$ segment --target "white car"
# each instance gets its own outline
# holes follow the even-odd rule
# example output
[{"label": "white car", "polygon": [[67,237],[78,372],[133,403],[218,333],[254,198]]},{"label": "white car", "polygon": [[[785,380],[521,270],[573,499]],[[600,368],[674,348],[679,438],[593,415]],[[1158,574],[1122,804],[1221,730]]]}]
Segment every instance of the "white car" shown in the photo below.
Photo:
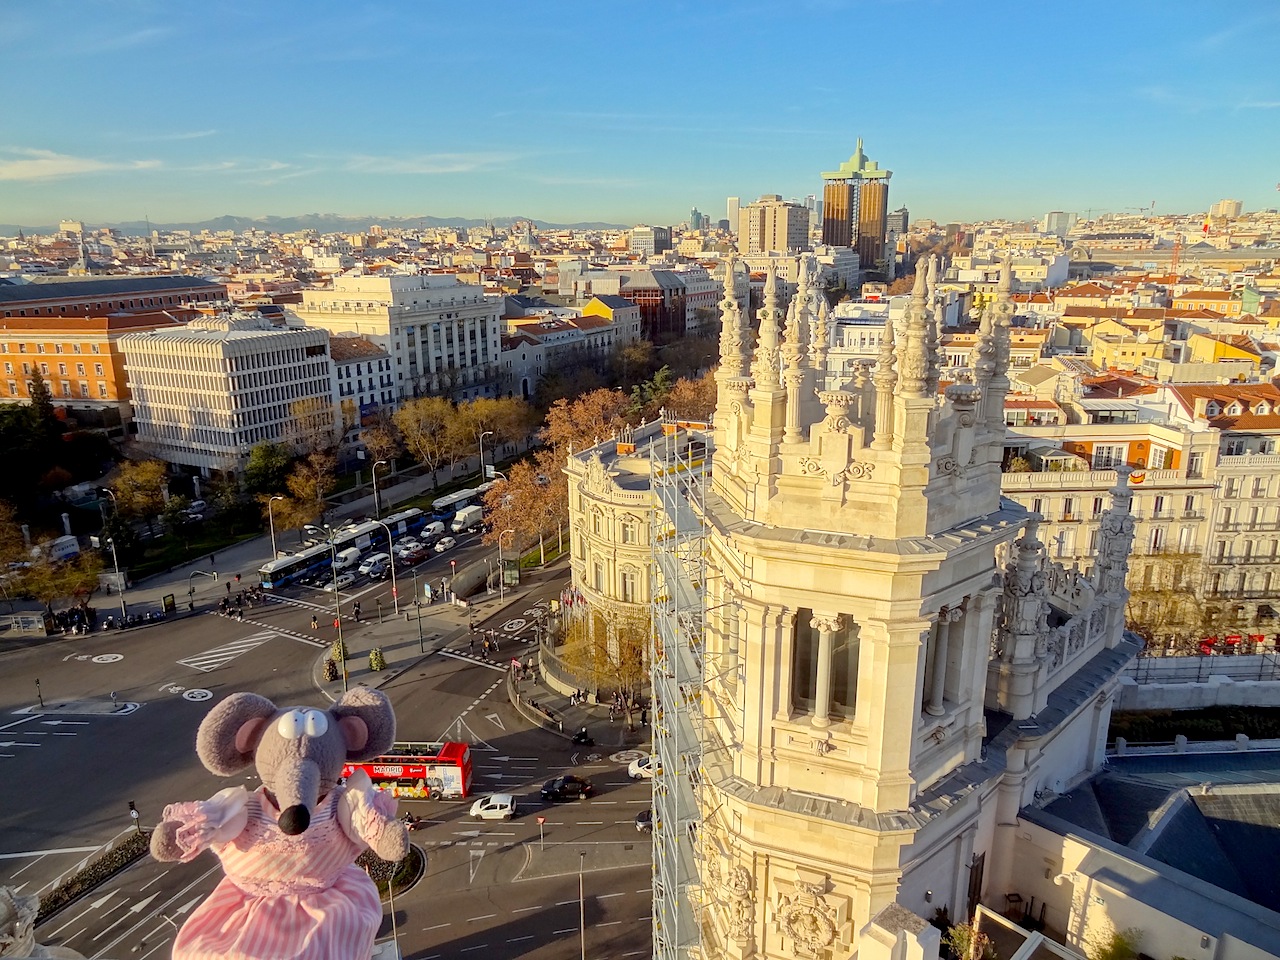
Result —
[{"label": "white car", "polygon": [[405,553],[421,547],[421,542],[415,538],[406,538],[397,542],[395,548],[397,553]]},{"label": "white car", "polygon": [[358,568],[358,572],[363,575],[368,575],[377,567],[386,565],[390,559],[389,555],[385,553],[375,553],[366,557],[361,563]]},{"label": "white car", "polygon": [[348,572],[338,574],[336,580],[330,579],[323,588],[325,592],[333,592],[344,589],[350,586],[355,582],[356,578],[355,574]]},{"label": "white car", "polygon": [[435,553],[443,553],[456,546],[456,539],[447,535],[441,539],[435,544],[434,549]]},{"label": "white car", "polygon": [[475,800],[470,809],[470,816],[477,819],[489,820],[494,819],[511,820],[517,811],[517,804],[514,796],[510,794],[495,794]]},{"label": "white car", "polygon": [[197,499],[188,504],[187,508],[190,513],[199,513],[205,511],[207,507],[206,501],[202,499]]},{"label": "white car", "polygon": [[631,762],[628,769],[628,776],[633,779],[652,779],[659,766],[657,755],[649,755],[637,759]]}]

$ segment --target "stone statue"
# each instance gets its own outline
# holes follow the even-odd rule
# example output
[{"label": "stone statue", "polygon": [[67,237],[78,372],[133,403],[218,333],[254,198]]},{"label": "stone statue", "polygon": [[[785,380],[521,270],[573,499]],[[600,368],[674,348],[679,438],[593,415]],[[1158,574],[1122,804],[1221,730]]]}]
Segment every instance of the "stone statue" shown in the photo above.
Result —
[{"label": "stone statue", "polygon": [[0,958],[61,958],[65,960],[84,960],[83,954],[71,949],[60,947],[44,947],[35,943],[34,932],[35,921],[39,911],[39,897],[35,895],[24,895],[17,893],[14,887],[2,886],[0,890]]}]

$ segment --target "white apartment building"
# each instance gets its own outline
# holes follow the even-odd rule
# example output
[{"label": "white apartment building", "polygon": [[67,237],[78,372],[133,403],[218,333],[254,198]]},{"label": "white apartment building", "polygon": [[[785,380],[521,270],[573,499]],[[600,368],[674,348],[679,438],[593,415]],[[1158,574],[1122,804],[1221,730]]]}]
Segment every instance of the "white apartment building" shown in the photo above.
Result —
[{"label": "white apartment building", "polygon": [[674,271],[685,286],[686,328],[687,334],[695,334],[705,321],[707,330],[713,330],[718,322],[718,303],[722,293],[720,283],[714,279],[704,267],[698,266],[679,267]]},{"label": "white apartment building", "polygon": [[396,400],[427,394],[440,394],[459,400],[494,394],[499,362],[502,300],[485,297],[482,287],[460,283],[454,276],[430,274],[378,274],[349,273],[334,278],[331,288],[303,290],[303,302],[294,309],[298,318],[308,325],[323,328],[332,333],[362,335],[385,349],[393,362]]},{"label": "white apartment building", "polygon": [[131,334],[121,338],[139,444],[169,463],[198,469],[202,475],[239,472],[255,444],[289,441],[294,405],[302,401],[331,402],[331,367],[328,336],[323,330],[278,328],[258,316],[235,312],[195,319],[183,327]]},{"label": "white apartment building", "polygon": [[389,412],[395,408],[395,384],[391,358],[385,349],[365,337],[349,336],[330,336],[330,353],[332,364],[332,395],[335,406],[335,419],[342,427],[342,442],[357,442],[363,428],[383,410]]}]

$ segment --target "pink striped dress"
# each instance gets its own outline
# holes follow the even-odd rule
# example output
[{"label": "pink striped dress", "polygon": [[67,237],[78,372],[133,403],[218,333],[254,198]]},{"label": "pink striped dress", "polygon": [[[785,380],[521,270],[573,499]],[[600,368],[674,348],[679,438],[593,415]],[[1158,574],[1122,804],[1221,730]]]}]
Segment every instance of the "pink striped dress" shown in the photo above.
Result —
[{"label": "pink striped dress", "polygon": [[348,835],[369,836],[394,814],[395,799],[374,791],[373,806],[348,803],[352,821],[350,832],[344,828],[339,815],[343,787],[338,787],[323,801],[302,835],[285,835],[275,823],[279,813],[261,789],[247,796],[242,787],[225,790],[210,801],[173,804],[166,808],[163,819],[180,822],[177,838],[186,862],[208,847],[222,860],[226,877],[183,925],[174,943],[173,960],[368,960],[383,913],[375,885],[353,862],[366,845]]}]

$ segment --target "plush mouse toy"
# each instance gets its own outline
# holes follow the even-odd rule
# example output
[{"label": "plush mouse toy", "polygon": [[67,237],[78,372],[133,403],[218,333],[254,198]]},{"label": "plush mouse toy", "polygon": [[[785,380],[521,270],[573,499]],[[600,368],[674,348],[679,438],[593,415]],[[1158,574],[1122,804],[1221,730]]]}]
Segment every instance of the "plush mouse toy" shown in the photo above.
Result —
[{"label": "plush mouse toy", "polygon": [[395,798],[374,788],[363,770],[338,784],[345,762],[367,760],[386,752],[394,741],[395,719],[389,700],[378,691],[359,687],[348,692],[328,710],[279,706],[253,693],[236,693],[217,705],[199,726],[196,748],[201,761],[212,772],[226,777],[254,764],[263,785],[251,794],[240,786],[225,788],[208,800],[168,805],[151,838],[151,852],[159,861],[189,861],[208,847],[221,859],[226,876],[180,929],[173,948],[173,960],[287,960],[359,960],[370,957],[383,912],[375,885],[352,861],[368,846],[384,860],[397,861],[408,852],[407,828],[395,815]]}]

